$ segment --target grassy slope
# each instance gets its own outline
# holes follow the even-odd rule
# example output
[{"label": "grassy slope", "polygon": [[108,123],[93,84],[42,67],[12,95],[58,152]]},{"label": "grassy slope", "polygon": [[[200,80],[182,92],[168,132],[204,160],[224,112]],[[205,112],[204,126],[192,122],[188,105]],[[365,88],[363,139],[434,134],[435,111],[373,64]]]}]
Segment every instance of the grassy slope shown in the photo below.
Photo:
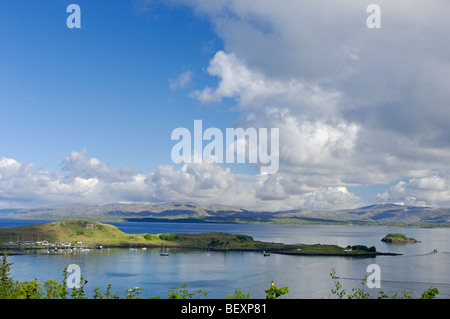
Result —
[{"label": "grassy slope", "polygon": [[35,241],[42,240],[46,240],[50,242],[63,241],[75,242],[79,240],[89,244],[109,243],[110,244],[119,244],[131,242],[144,242],[145,240],[142,235],[126,234],[120,231],[115,226],[88,221],[62,221],[60,222],[53,222],[14,228],[0,229],[0,243],[19,240],[22,241],[31,240]]},{"label": "grassy slope", "polygon": [[[254,241],[252,237],[243,235],[222,233],[180,234],[169,234],[166,239],[161,239],[159,234],[154,234],[147,236],[149,234],[128,234],[121,231],[115,226],[91,221],[59,221],[55,222],[45,223],[29,226],[13,228],[0,229],[0,243],[7,243],[10,241],[31,241],[45,240],[52,242],[70,242],[74,243],[79,240],[88,245],[132,245],[136,245],[159,246],[163,244],[169,246],[204,247],[208,246],[218,249],[253,249],[261,247],[266,244],[262,242]],[[279,247],[283,244],[273,244],[267,243],[274,247]]]}]

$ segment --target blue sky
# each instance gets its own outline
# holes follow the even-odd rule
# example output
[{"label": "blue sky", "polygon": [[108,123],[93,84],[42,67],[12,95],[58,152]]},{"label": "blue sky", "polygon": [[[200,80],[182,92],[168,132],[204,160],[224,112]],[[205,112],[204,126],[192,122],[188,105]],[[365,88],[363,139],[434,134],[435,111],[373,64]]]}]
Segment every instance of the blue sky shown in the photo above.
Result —
[{"label": "blue sky", "polygon": [[[444,13],[450,5],[442,1],[431,7],[419,1],[380,1],[382,24],[381,29],[369,29],[366,24],[368,1],[343,1],[339,5],[333,1],[269,1],[205,0],[41,1],[0,1],[0,156],[0,208],[35,206],[76,202],[103,204],[122,201],[157,202],[190,200],[195,202],[228,204],[251,209],[339,209],[388,202],[427,206],[450,207],[449,175],[450,143],[449,119],[450,45],[445,42],[450,25]],[[261,175],[254,165],[236,164],[204,164],[175,165],[171,159],[171,132],[178,127],[192,129],[195,119],[202,119],[204,127],[228,128],[237,126],[280,129],[280,168],[276,174]],[[73,2],[81,7],[81,29],[68,29],[66,7]]]},{"label": "blue sky", "polygon": [[42,165],[58,162],[58,158],[73,151],[87,148],[90,155],[100,157],[113,166],[129,165],[139,171],[153,170],[158,164],[170,160],[170,133],[175,127],[191,125],[196,117],[228,120],[233,117],[198,107],[199,103],[184,97],[186,91],[181,93],[171,90],[169,80],[190,69],[196,69],[196,84],[201,85],[206,80],[201,71],[221,40],[214,35],[210,23],[194,17],[187,9],[173,9],[160,5],[148,15],[132,2],[122,1],[112,4],[106,1],[85,1],[78,2],[82,11],[82,28],[77,30],[66,28],[66,18],[70,15],[65,11],[68,3],[59,1],[45,1],[39,4],[32,2],[8,2],[3,3],[2,14],[2,87],[6,88],[2,97],[3,120],[1,124],[2,135],[12,137],[3,140],[1,153],[21,161],[28,161]]}]

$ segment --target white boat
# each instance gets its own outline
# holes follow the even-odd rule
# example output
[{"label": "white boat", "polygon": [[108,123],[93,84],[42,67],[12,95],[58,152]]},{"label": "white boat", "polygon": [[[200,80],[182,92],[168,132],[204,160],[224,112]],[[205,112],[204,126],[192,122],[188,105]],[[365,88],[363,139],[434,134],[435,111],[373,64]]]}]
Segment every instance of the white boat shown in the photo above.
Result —
[{"label": "white boat", "polygon": [[169,256],[169,253],[166,251],[165,250],[163,246],[163,250],[160,254],[160,256]]}]

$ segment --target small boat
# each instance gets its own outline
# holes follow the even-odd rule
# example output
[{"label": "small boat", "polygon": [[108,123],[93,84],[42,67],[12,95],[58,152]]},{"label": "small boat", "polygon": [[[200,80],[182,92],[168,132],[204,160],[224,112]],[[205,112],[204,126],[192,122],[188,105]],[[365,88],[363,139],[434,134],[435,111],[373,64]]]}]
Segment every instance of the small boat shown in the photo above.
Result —
[{"label": "small boat", "polygon": [[163,250],[160,254],[160,256],[169,256],[169,253],[166,251],[165,250],[163,246]]},{"label": "small boat", "polygon": [[130,245],[129,251],[138,252],[139,252],[139,249],[138,249],[136,244],[136,247],[133,247],[133,245]]},{"label": "small boat", "polygon": [[437,248],[433,250],[433,253],[437,253],[438,251],[438,249]]},{"label": "small boat", "polygon": [[270,253],[269,252],[265,252],[264,250],[263,255],[264,256],[270,256]]}]

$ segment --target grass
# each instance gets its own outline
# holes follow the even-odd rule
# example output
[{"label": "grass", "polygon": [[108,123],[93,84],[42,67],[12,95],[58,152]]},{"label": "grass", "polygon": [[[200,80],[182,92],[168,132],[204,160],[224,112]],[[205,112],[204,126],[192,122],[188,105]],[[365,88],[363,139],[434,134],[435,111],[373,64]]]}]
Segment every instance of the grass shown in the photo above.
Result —
[{"label": "grass", "polygon": [[120,231],[116,226],[89,221],[59,221],[34,225],[30,226],[2,229],[0,229],[0,243],[5,243],[11,241],[39,241],[46,240],[50,242],[70,242],[74,244],[78,240],[88,245],[105,244],[116,245],[120,245],[132,243],[146,243],[147,241],[141,234],[127,234]]}]

